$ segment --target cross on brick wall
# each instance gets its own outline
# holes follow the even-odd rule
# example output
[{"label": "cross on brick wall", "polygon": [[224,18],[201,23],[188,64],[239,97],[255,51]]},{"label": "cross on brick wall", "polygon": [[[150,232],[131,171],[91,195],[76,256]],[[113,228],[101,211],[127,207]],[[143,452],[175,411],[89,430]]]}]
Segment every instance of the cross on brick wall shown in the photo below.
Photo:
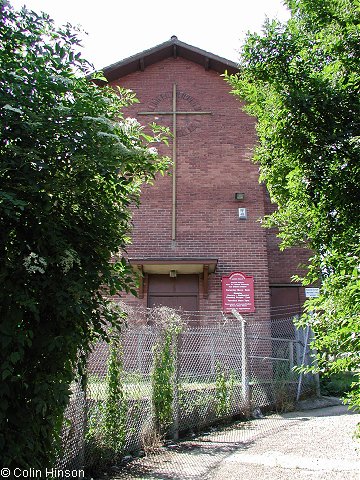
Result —
[{"label": "cross on brick wall", "polygon": [[172,111],[155,111],[139,112],[138,115],[172,115],[172,132],[173,136],[172,143],[172,160],[173,164],[172,171],[172,240],[175,241],[176,239],[176,193],[177,187],[176,174],[177,156],[176,158],[177,149],[176,151],[177,143],[177,115],[207,115],[212,114],[212,112],[194,111],[177,111],[177,86],[174,82],[173,86],[172,97]]}]

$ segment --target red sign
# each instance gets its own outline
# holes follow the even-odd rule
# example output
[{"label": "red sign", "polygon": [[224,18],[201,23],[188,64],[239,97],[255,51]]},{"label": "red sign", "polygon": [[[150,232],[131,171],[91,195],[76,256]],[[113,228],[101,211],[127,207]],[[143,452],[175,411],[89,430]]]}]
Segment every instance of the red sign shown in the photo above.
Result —
[{"label": "red sign", "polygon": [[247,276],[240,272],[232,272],[229,277],[223,276],[222,279],[222,295],[223,311],[228,312],[234,309],[238,312],[249,313],[255,312],[254,297],[254,280],[252,276]]}]

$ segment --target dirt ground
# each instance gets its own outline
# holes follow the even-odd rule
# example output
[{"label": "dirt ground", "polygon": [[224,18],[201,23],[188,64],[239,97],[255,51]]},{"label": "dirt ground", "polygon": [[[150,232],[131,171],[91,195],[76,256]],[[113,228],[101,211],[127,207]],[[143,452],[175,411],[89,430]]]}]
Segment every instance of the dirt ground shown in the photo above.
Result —
[{"label": "dirt ground", "polygon": [[271,415],[245,422],[236,422],[230,426],[220,430],[211,430],[198,437],[171,444],[161,450],[158,454],[134,460],[129,459],[129,463],[120,470],[109,472],[104,478],[115,480],[125,479],[142,480],[152,479],[175,480],[297,480],[360,480],[360,443],[353,435],[357,424],[360,422],[360,414],[352,413],[336,399],[323,398],[301,403],[298,411],[279,415]]}]

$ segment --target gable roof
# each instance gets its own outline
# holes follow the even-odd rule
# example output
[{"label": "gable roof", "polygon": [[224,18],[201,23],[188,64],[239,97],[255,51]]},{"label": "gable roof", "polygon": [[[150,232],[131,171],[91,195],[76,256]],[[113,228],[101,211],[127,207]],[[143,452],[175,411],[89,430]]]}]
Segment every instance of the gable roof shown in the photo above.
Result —
[{"label": "gable roof", "polygon": [[139,70],[144,71],[146,67],[153,64],[170,57],[176,58],[181,57],[194,62],[202,66],[207,70],[211,69],[219,73],[224,73],[225,69],[230,75],[239,71],[236,63],[180,41],[176,36],[172,36],[170,40],[120,61],[104,68],[103,72],[108,81],[111,81]]}]

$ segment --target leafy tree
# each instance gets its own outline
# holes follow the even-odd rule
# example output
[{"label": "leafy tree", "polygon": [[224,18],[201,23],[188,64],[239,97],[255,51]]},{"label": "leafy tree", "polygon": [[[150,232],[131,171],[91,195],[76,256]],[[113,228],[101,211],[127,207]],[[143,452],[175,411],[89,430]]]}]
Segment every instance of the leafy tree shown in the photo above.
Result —
[{"label": "leafy tree", "polygon": [[150,181],[158,171],[164,171],[168,160],[160,158],[150,142],[162,140],[163,132],[157,130],[152,137],[145,135],[137,121],[124,119],[120,109],[136,101],[133,92],[123,90],[115,91],[108,87],[100,88],[87,77],[93,68],[76,52],[79,45],[78,34],[69,24],[58,30],[46,14],[39,15],[24,9],[16,13],[6,0],[0,0],[0,159],[0,356],[0,454],[2,466],[43,468],[51,462],[54,456],[80,350],[84,356],[95,337],[107,338],[106,324],[118,327],[121,322],[120,315],[105,295],[133,288],[133,279],[122,253],[128,241],[131,224],[131,206],[138,202],[141,184]]},{"label": "leafy tree", "polygon": [[[360,288],[359,264],[360,134],[360,102],[359,98],[360,76],[360,5],[358,0],[286,0],[292,16],[284,25],[277,21],[266,21],[262,34],[249,34],[241,53],[240,74],[226,77],[233,88],[233,93],[246,102],[246,110],[258,119],[259,145],[254,159],[260,163],[261,179],[266,182],[273,201],[278,205],[277,211],[267,219],[267,225],[278,227],[283,249],[295,245],[307,245],[314,251],[304,285],[321,280],[321,296],[306,305],[308,312],[313,311],[313,316],[308,318],[316,335],[314,345],[318,351],[317,359],[320,371],[328,374],[344,371],[360,371]],[[356,383],[348,400],[352,406],[360,408],[360,384]]]}]

